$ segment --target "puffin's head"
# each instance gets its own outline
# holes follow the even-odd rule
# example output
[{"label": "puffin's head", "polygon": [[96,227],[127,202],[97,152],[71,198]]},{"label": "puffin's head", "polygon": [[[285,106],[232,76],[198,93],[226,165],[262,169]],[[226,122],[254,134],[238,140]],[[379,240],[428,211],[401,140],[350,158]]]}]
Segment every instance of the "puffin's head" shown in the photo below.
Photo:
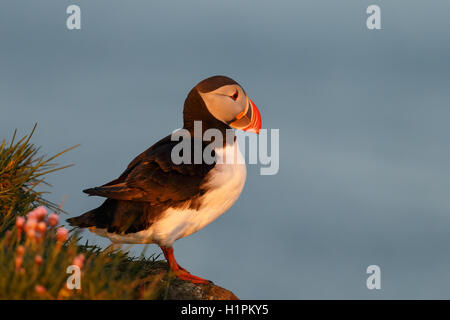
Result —
[{"label": "puffin's head", "polygon": [[194,120],[200,120],[209,122],[212,127],[217,127],[221,124],[226,127],[230,127],[241,130],[258,133],[261,128],[261,117],[258,109],[241,86],[237,82],[230,78],[223,76],[213,76],[202,81],[193,88],[187,97],[184,108],[184,115],[185,127],[187,122]]}]

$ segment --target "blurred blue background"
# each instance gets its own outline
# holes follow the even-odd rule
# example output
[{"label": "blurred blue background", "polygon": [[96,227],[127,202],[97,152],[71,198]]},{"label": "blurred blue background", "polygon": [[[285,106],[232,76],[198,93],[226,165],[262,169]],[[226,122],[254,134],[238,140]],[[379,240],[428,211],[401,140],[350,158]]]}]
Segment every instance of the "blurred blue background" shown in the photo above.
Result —
[{"label": "blurred blue background", "polygon": [[[10,139],[15,128],[24,136],[37,121],[38,129],[33,139],[49,155],[80,142],[81,147],[62,157],[60,164],[75,163],[74,167],[52,175],[48,181],[54,185],[50,199],[58,203],[68,194],[64,207],[72,217],[98,205],[103,200],[80,193],[82,189],[103,184],[118,176],[133,157],[173,130],[182,126],[182,107],[186,94],[198,81],[215,74],[227,75],[240,82],[261,110],[264,128],[280,128],[280,172],[273,176],[261,176],[257,165],[249,166],[246,186],[238,202],[224,215],[203,230],[175,243],[175,253],[179,263],[194,274],[207,278],[246,299],[369,299],[450,298],[450,129],[448,124],[450,115],[450,48],[449,27],[450,1],[363,1],[359,0],[257,1],[120,1],[116,0],[30,1],[5,0],[0,3],[0,138]],[[78,4],[82,11],[82,30],[66,30],[66,6]],[[381,8],[382,30],[371,31],[366,28],[366,7],[377,3]],[[372,264],[381,266],[381,290],[368,290],[366,286],[366,267]],[[85,232],[85,238],[106,246],[108,241]],[[153,244],[147,253],[160,252]],[[142,246],[135,246],[132,253],[140,253]]]}]

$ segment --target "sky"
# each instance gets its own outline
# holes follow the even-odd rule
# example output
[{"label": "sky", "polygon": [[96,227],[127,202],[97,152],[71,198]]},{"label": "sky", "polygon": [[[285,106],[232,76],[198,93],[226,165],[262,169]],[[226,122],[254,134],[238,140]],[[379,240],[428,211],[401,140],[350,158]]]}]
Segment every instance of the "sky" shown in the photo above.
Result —
[{"label": "sky", "polygon": [[[30,1],[5,0],[0,3],[0,139],[10,139],[16,127],[21,137],[39,123],[32,142],[42,147],[41,152],[50,156],[77,143],[82,146],[59,158],[58,163],[76,165],[47,178],[54,185],[48,198],[58,204],[67,196],[64,208],[72,217],[100,205],[102,199],[82,194],[81,189],[100,185],[117,177],[135,156],[182,125],[182,108],[187,93],[200,80],[216,74],[228,75],[240,83],[261,111],[263,128],[279,130],[280,169],[276,175],[260,175],[260,165],[248,165],[247,181],[240,198],[230,210],[204,229],[175,243],[175,256],[183,267],[232,291],[241,299],[448,299],[450,295],[450,145],[448,120],[450,116],[450,44],[448,19],[450,3],[445,1],[320,0],[294,1],[218,1],[196,0],[183,1],[53,0]],[[71,3],[81,7],[81,30],[67,30],[66,9]],[[381,7],[381,30],[368,30],[366,8],[374,3]],[[368,265],[379,265],[381,272],[381,289],[369,290],[366,285]],[[84,231],[84,238],[106,247],[109,241]],[[136,244],[130,254],[139,254],[144,246]],[[147,253],[161,253],[156,245],[151,245]]]}]

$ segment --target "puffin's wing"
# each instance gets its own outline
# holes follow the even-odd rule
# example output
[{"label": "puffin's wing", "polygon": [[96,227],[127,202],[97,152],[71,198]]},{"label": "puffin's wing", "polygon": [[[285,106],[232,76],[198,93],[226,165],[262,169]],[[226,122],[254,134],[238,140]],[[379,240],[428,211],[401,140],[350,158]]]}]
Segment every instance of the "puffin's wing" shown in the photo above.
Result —
[{"label": "puffin's wing", "polygon": [[203,193],[200,187],[206,175],[214,166],[214,164],[209,165],[205,163],[199,164],[185,164],[175,165],[171,158],[172,148],[179,142],[170,140],[170,135],[151,147],[133,160],[123,174],[118,178],[102,186],[83,190],[87,194],[119,200],[128,200],[149,202],[153,204],[168,204],[168,202],[176,202],[189,199]]}]

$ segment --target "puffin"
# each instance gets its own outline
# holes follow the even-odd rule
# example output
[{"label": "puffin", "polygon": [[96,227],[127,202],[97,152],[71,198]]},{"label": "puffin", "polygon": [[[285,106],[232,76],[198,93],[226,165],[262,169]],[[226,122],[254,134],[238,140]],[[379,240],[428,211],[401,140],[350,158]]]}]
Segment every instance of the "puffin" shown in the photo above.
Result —
[{"label": "puffin", "polygon": [[[217,75],[202,80],[189,92],[184,102],[183,115],[183,136],[191,147],[177,153],[182,155],[187,152],[183,159],[188,161],[174,161],[175,148],[179,149],[180,141],[173,138],[173,133],[160,140],[132,160],[128,166],[118,178],[101,186],[83,190],[87,195],[106,198],[100,206],[81,215],[67,220],[70,225],[79,228],[86,228],[93,233],[110,239],[113,244],[155,244],[160,247],[170,269],[177,278],[194,283],[210,283],[210,281],[194,275],[179,265],[174,256],[173,244],[177,240],[197,232],[226,212],[236,201],[242,192],[246,178],[246,166],[238,145],[234,130],[242,130],[259,134],[261,127],[261,117],[260,112],[241,85],[229,77]],[[209,129],[214,129],[215,135],[207,134]],[[206,161],[205,152],[212,158]],[[194,159],[200,152],[200,161]],[[217,139],[218,133],[222,135],[223,139]]]}]

